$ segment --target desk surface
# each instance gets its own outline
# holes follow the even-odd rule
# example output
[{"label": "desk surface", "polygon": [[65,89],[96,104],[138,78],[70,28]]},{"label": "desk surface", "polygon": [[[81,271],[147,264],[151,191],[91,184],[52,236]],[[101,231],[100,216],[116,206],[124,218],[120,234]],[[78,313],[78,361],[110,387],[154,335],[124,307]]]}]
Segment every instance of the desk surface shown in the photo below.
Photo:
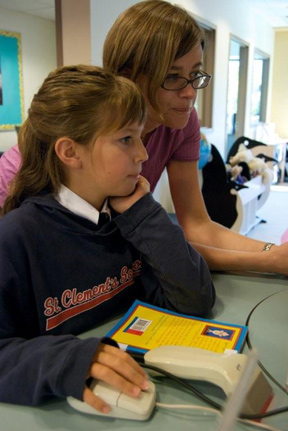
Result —
[{"label": "desk surface", "polygon": [[[245,324],[246,319],[252,309],[259,304],[251,315],[249,327],[251,344],[259,351],[260,359],[273,376],[284,385],[288,364],[288,343],[287,338],[288,316],[287,310],[288,292],[288,280],[272,276],[249,276],[230,274],[214,273],[213,278],[217,294],[217,300],[211,318],[237,324]],[[217,428],[216,415],[197,411],[156,409],[149,420],[144,422],[111,419],[81,414],[72,409],[65,401],[54,401],[37,408],[26,407],[0,403],[0,431],[19,431],[25,429],[32,431],[50,430],[61,431],[94,431],[103,430],[108,431],[116,428],[120,431],[135,430],[159,431],[163,430],[168,431],[173,429],[177,426],[182,431],[215,431]],[[198,399],[167,379],[157,380],[157,401],[165,403],[177,404],[181,403],[203,405]],[[212,385],[202,382],[194,385],[199,389],[216,400],[221,402],[222,392]],[[270,424],[283,429],[287,429],[288,419],[288,412],[274,417],[265,419],[264,423]],[[272,408],[288,405],[288,397],[272,383],[275,394]],[[94,335],[104,335],[113,325],[115,321],[87,333],[83,337]],[[236,424],[235,431],[255,429],[242,424]]]}]

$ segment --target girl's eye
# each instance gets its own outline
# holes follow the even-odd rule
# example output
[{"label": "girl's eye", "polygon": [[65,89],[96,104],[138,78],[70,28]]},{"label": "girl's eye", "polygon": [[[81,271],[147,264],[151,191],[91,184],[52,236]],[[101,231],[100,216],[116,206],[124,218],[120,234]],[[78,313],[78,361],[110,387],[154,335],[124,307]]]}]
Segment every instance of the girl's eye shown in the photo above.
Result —
[{"label": "girl's eye", "polygon": [[129,144],[131,142],[132,138],[131,136],[128,136],[121,138],[119,141],[124,144]]}]

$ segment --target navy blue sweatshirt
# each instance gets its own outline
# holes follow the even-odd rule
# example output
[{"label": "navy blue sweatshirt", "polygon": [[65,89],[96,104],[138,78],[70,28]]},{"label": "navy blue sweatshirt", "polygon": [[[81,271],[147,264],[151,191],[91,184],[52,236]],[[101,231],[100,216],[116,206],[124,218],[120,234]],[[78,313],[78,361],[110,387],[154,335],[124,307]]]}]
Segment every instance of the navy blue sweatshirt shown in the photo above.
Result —
[{"label": "navy blue sweatshirt", "polygon": [[172,223],[167,213],[153,198],[151,194],[147,194],[122,214],[115,214],[111,221],[100,228],[94,223],[67,210],[51,196],[47,195],[26,199],[20,208],[10,212],[0,220],[0,401],[19,404],[36,405],[50,398],[72,396],[82,399],[86,376],[93,356],[101,339],[94,338],[80,339],[77,335],[91,329],[102,322],[126,310],[136,298],[164,308],[187,314],[199,316],[208,313],[215,301],[215,294],[208,267],[203,259],[185,239],[181,228]]}]

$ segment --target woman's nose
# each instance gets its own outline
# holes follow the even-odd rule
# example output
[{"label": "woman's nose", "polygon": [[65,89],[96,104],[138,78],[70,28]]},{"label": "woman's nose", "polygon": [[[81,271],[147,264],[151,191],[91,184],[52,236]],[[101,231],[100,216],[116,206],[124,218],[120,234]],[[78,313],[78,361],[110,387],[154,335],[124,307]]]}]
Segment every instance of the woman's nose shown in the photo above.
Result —
[{"label": "woman's nose", "polygon": [[179,93],[180,97],[186,97],[184,98],[194,99],[196,97],[197,91],[192,87],[192,83],[188,83],[187,86],[180,90],[179,89]]}]

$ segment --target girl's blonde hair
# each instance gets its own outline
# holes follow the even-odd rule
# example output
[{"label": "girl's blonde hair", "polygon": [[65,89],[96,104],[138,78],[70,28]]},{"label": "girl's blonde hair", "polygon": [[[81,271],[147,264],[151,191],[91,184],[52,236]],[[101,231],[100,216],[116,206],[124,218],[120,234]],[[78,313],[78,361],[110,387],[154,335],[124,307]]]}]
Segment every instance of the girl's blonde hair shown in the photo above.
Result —
[{"label": "girl's blonde hair", "polygon": [[205,35],[195,20],[182,8],[161,0],[150,0],[137,3],[122,13],[117,19],[110,30],[105,41],[103,51],[103,66],[110,72],[128,77],[135,82],[140,75],[148,77],[148,85],[147,94],[152,107],[161,114],[156,99],[156,90],[161,87],[172,64],[175,60],[186,54],[199,44],[204,48]]},{"label": "girl's blonde hair", "polygon": [[26,197],[35,195],[44,190],[53,193],[57,192],[63,179],[63,169],[61,163],[54,150],[55,143],[61,137],[67,137],[82,145],[87,145],[101,135],[115,132],[128,124],[136,122],[144,124],[146,113],[145,103],[142,95],[137,86],[132,81],[120,76],[115,76],[101,68],[93,66],[78,65],[60,68],[50,73],[37,93],[34,97],[28,112],[28,117],[21,127],[19,134],[19,146],[22,158],[22,165],[14,180],[11,192],[4,203],[2,215],[19,206]]}]

